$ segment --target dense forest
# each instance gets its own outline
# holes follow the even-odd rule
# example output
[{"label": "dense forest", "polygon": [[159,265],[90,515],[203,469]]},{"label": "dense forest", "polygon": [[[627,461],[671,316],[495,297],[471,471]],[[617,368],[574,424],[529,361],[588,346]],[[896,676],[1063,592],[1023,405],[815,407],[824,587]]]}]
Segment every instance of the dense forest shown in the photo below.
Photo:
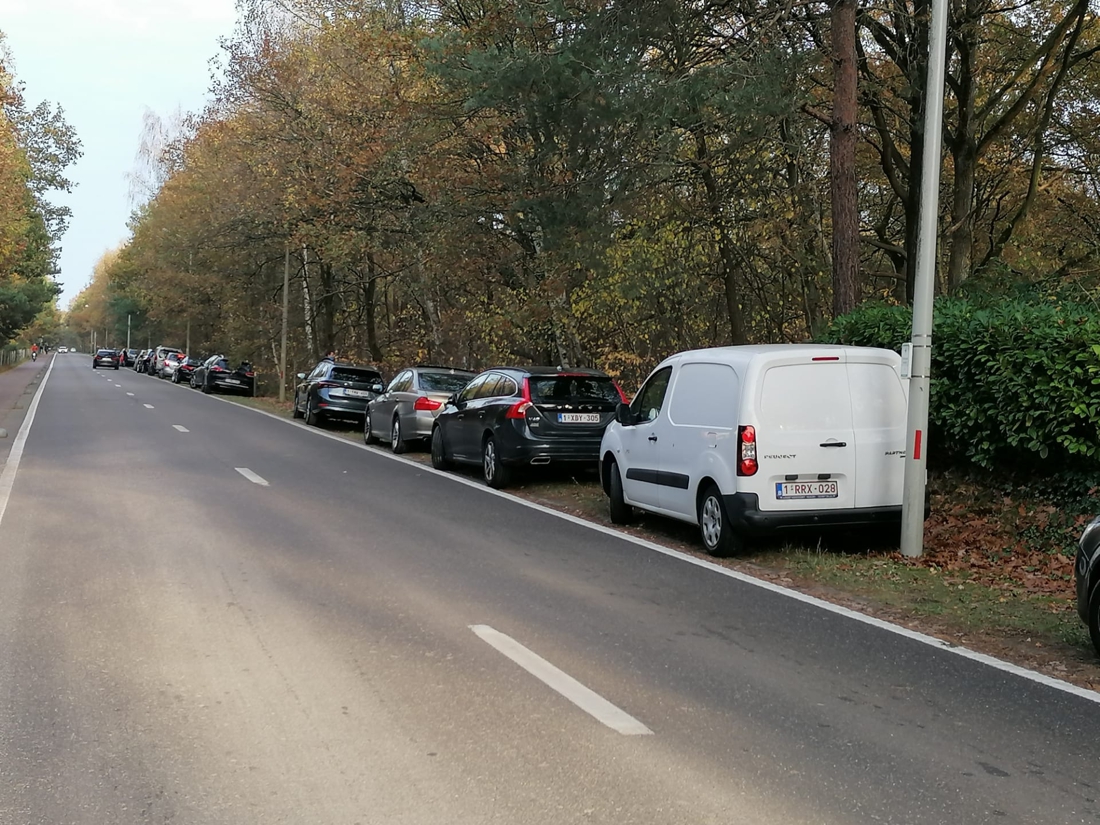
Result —
[{"label": "dense forest", "polygon": [[0,32],[0,347],[20,335],[33,335],[38,324],[54,329],[62,321],[54,303],[60,289],[53,277],[58,274],[59,243],[70,218],[69,208],[50,203],[49,196],[55,191],[70,191],[71,185],[64,175],[65,169],[80,156],[80,144],[59,107],[44,102],[31,108],[27,105],[22,87],[11,68],[11,60],[4,37]]},{"label": "dense forest", "polygon": [[[177,125],[150,121],[144,145],[146,198],[132,218],[130,241],[102,260],[68,318],[75,331],[103,330],[114,343],[124,341],[129,316],[137,345],[164,343],[245,358],[275,373],[287,270],[292,372],[329,350],[385,368],[423,361],[476,367],[506,361],[600,366],[632,383],[669,352],[722,343],[799,341],[820,335],[833,318],[868,300],[905,305],[914,279],[930,3],[918,0],[804,2],[688,0],[249,0],[217,66],[209,106]],[[1100,25],[1085,0],[951,0],[940,232],[939,294],[1011,294],[1023,285],[1089,299],[1100,259]],[[34,188],[22,200],[33,214]]]}]

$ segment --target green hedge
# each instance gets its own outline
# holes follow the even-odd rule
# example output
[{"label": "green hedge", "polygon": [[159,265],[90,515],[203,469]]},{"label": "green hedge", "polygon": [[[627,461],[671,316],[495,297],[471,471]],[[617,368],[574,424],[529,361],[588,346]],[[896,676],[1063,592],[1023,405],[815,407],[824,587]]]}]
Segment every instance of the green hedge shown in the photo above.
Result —
[{"label": "green hedge", "polygon": [[[939,298],[934,317],[929,454],[953,463],[970,462],[986,469],[1010,472],[1097,477],[1100,470],[1100,313],[1094,308],[1046,300],[1010,300],[982,306],[966,299]],[[827,342],[891,348],[898,351],[911,334],[911,311],[904,307],[868,305],[836,320],[822,338]]]}]

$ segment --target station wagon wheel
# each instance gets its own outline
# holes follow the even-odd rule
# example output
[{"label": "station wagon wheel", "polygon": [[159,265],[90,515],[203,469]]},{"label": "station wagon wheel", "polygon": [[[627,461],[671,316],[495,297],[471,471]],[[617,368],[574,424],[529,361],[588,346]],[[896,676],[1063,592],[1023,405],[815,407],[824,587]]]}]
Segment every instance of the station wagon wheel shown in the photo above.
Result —
[{"label": "station wagon wheel", "polygon": [[705,491],[699,502],[698,509],[698,519],[701,535],[705,549],[710,555],[721,558],[735,555],[743,549],[743,540],[735,533],[728,517],[723,499],[717,486],[712,484]]},{"label": "station wagon wheel", "polygon": [[1100,653],[1100,586],[1094,586],[1087,605],[1088,625],[1090,636],[1095,649]]},{"label": "station wagon wheel", "polygon": [[626,525],[632,523],[635,519],[634,508],[625,502],[622,480],[620,472],[616,462],[612,460],[609,472],[609,512],[611,523],[618,525]]},{"label": "station wagon wheel", "polygon": [[489,436],[485,441],[483,448],[483,475],[486,483],[490,488],[499,489],[508,485],[511,477],[511,470],[501,462],[497,446],[493,437]]},{"label": "station wagon wheel", "polygon": [[408,448],[402,437],[400,426],[400,420],[399,415],[395,414],[391,426],[391,449],[394,454],[402,454],[407,452]]},{"label": "station wagon wheel", "polygon": [[443,435],[440,426],[436,426],[432,432],[430,449],[432,465],[436,470],[446,470],[450,468],[450,462],[446,456],[444,448]]},{"label": "station wagon wheel", "polygon": [[373,432],[370,413],[369,409],[365,412],[364,431],[364,443],[368,445],[373,445],[379,443],[379,440]]},{"label": "station wagon wheel", "polygon": [[307,394],[307,400],[306,404],[305,417],[306,424],[310,426],[319,426],[319,414],[314,408],[312,399]]},{"label": "station wagon wheel", "polygon": [[299,407],[299,397],[297,393],[295,393],[292,410],[292,417],[296,419],[300,419],[304,416]]}]

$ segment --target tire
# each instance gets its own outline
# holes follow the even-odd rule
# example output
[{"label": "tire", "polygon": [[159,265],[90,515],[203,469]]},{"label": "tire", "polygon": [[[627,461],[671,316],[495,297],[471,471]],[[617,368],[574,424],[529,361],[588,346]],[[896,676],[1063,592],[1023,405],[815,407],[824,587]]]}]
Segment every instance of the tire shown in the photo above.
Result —
[{"label": "tire", "polygon": [[191,389],[196,389],[197,387],[194,375],[192,375],[189,380],[189,385]]},{"label": "tire", "polygon": [[178,385],[180,382],[178,370],[172,374],[171,382]]},{"label": "tire", "polygon": [[373,432],[369,410],[365,411],[364,432],[364,443],[368,445],[375,445],[380,443],[378,438]]},{"label": "tire", "polygon": [[297,394],[295,394],[293,403],[292,412],[292,417],[295,419],[303,419],[303,414],[299,408],[299,399]]},{"label": "tire", "polygon": [[1087,611],[1088,617],[1088,627],[1091,640],[1098,654],[1100,654],[1100,587],[1094,585],[1089,599]]},{"label": "tire", "polygon": [[512,470],[501,462],[499,452],[494,438],[490,436],[485,439],[483,446],[483,455],[482,466],[484,482],[492,489],[501,489],[507,486],[511,480]]},{"label": "tire", "polygon": [[432,466],[437,470],[446,470],[450,469],[451,463],[447,458],[445,452],[441,427],[437,426],[432,430],[430,449]]},{"label": "tire", "polygon": [[729,519],[722,496],[717,486],[712,484],[706,488],[699,500],[697,513],[701,536],[705,550],[712,556],[719,558],[726,558],[740,553],[744,548],[743,539],[736,534]]},{"label": "tire", "polygon": [[200,389],[203,394],[212,394],[212,389],[209,384],[209,382],[205,377]]},{"label": "tire", "polygon": [[320,413],[314,409],[312,400],[307,396],[305,419],[307,425],[314,427],[320,426]]},{"label": "tire", "polygon": [[402,439],[400,427],[400,420],[399,416],[395,414],[391,426],[390,446],[393,453],[398,455],[406,453],[408,450],[408,444]]},{"label": "tire", "polygon": [[97,367],[95,363],[93,363],[92,368],[93,369],[97,369]]},{"label": "tire", "polygon": [[612,461],[610,469],[609,490],[609,514],[611,522],[616,525],[627,525],[633,523],[635,519],[635,515],[633,507],[625,502],[621,475],[616,462]]}]

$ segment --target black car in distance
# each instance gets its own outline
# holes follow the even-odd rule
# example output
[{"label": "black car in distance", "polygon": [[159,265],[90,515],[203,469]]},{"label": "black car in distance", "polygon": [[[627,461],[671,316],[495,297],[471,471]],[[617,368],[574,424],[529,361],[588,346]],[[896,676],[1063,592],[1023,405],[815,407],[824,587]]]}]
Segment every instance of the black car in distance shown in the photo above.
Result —
[{"label": "black car in distance", "polygon": [[338,419],[356,422],[364,422],[367,404],[383,393],[384,387],[381,373],[373,368],[337,362],[331,359],[322,359],[309,374],[299,373],[294,395],[293,416],[297,418],[305,418],[307,425],[316,426],[326,419]]},{"label": "black car in distance", "polygon": [[234,370],[224,355],[213,355],[192,371],[189,381],[191,387],[199,389],[205,394],[221,392],[249,395],[254,395],[255,374],[250,363],[243,362]]},{"label": "black car in distance", "polygon": [[119,356],[118,352],[112,349],[101,348],[97,350],[92,360],[92,369],[103,368],[111,368],[117,370],[119,369]]},{"label": "black car in distance", "polygon": [[605,427],[612,421],[618,404],[626,399],[609,375],[593,370],[535,367],[531,368],[493,368],[480,374],[450,400],[437,418],[431,437],[431,460],[436,469],[446,469],[453,462],[481,465],[485,482],[496,489],[507,485],[515,468],[554,464],[597,470],[600,444]]},{"label": "black car in distance", "polygon": [[203,365],[204,360],[188,356],[180,360],[176,368],[171,375],[171,382],[178,384],[182,383],[190,385],[192,375],[196,369]]}]

